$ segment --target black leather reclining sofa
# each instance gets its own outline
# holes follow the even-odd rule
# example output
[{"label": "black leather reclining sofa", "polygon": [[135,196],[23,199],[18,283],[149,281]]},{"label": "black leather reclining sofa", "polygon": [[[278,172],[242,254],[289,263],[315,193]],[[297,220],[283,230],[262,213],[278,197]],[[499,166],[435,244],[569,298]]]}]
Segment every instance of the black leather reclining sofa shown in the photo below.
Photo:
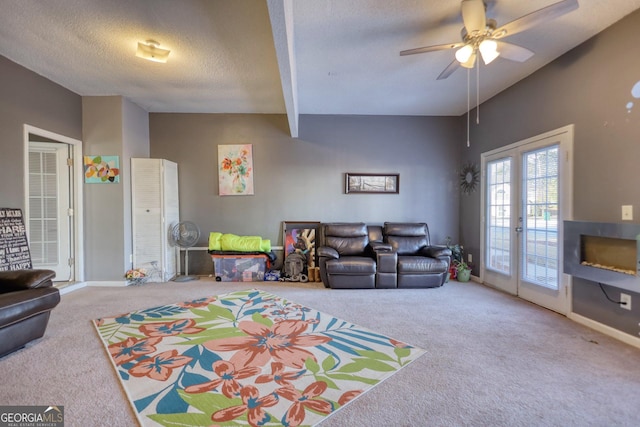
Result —
[{"label": "black leather reclining sofa", "polygon": [[335,288],[428,288],[441,286],[445,283],[451,260],[451,251],[447,247],[431,245],[427,223],[398,223],[386,222],[383,226],[360,223],[323,223],[320,227],[320,243],[318,249],[318,255],[321,278],[326,287]]}]

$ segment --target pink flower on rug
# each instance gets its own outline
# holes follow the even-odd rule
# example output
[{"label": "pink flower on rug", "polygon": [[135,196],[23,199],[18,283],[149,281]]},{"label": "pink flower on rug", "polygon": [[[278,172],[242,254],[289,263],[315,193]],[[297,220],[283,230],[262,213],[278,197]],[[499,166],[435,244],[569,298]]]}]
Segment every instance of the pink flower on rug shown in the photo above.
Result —
[{"label": "pink flower on rug", "polygon": [[139,329],[142,333],[148,336],[153,337],[173,336],[183,334],[196,334],[206,329],[193,326],[197,323],[192,319],[182,319],[171,322],[148,323],[140,326]]},{"label": "pink flower on rug", "polygon": [[294,320],[286,320],[277,323],[270,327],[251,321],[244,321],[239,323],[238,327],[249,336],[233,337],[209,341],[203,344],[208,349],[214,351],[237,351],[229,360],[236,366],[264,366],[272,358],[290,367],[301,369],[308,358],[316,359],[314,355],[301,347],[314,347],[330,341],[330,337],[303,333],[307,328],[308,324],[304,321]]},{"label": "pink flower on rug", "polygon": [[207,382],[195,385],[189,386],[184,389],[187,393],[201,393],[213,390],[222,385],[222,393],[229,398],[238,397],[242,386],[237,380],[244,379],[256,375],[262,370],[257,367],[246,367],[236,371],[234,366],[229,362],[220,360],[213,363],[212,367],[214,371],[220,378]]},{"label": "pink flower on rug", "polygon": [[159,337],[139,339],[130,337],[124,341],[112,344],[108,346],[108,350],[116,365],[121,365],[137,358],[142,355],[152,353],[156,351],[155,345],[163,339]]},{"label": "pink flower on rug", "polygon": [[306,414],[305,410],[308,409],[325,414],[330,414],[333,410],[331,403],[323,399],[317,398],[323,394],[327,387],[326,383],[321,381],[317,381],[309,385],[301,394],[293,385],[277,389],[276,393],[280,396],[294,402],[284,415],[282,421],[283,424],[294,427],[299,425],[304,421]]},{"label": "pink flower on rug", "polygon": [[242,405],[234,406],[220,410],[214,413],[211,418],[215,422],[222,422],[232,420],[241,416],[246,412],[248,416],[248,422],[250,426],[255,427],[261,426],[268,422],[271,417],[264,411],[263,407],[270,407],[276,405],[279,399],[275,393],[271,393],[263,397],[259,397],[259,392],[257,388],[253,386],[246,386],[241,389],[240,394],[243,403]]},{"label": "pink flower on rug", "polygon": [[195,308],[204,307],[217,300],[218,299],[214,297],[211,297],[207,298],[202,298],[190,301],[187,301],[177,304],[180,307],[187,308],[187,309],[191,308]]},{"label": "pink flower on rug", "polygon": [[359,395],[364,391],[360,390],[352,390],[346,392],[342,394],[338,400],[338,404],[339,403],[341,407]]},{"label": "pink flower on rug", "polygon": [[286,386],[291,383],[289,382],[297,379],[307,371],[303,370],[288,372],[284,372],[284,365],[280,362],[272,362],[271,367],[272,370],[271,374],[267,374],[258,376],[255,381],[256,384],[268,383],[273,381],[282,386]]},{"label": "pink flower on rug", "polygon": [[174,349],[175,350],[166,351],[138,363],[129,370],[130,374],[135,377],[142,377],[146,376],[152,379],[160,381],[166,381],[171,375],[174,369],[185,365],[192,361],[192,358],[188,356],[178,355],[178,351]]},{"label": "pink flower on rug", "polygon": [[395,340],[396,339],[389,339],[389,341],[394,347],[399,348],[408,348],[411,347],[407,344],[403,342]]}]

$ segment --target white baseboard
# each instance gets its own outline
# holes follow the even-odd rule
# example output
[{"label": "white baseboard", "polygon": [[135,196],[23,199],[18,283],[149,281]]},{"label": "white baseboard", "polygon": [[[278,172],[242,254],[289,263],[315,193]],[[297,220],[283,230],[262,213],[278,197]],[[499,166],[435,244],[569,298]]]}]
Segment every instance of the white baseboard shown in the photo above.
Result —
[{"label": "white baseboard", "polygon": [[67,285],[66,285],[59,287],[59,289],[60,295],[64,295],[72,292],[85,287],[87,286],[87,282],[78,282]]},{"label": "white baseboard", "polygon": [[129,283],[125,280],[121,280],[123,281],[91,281],[87,282],[87,286],[91,286],[110,287],[125,287],[129,285]]},{"label": "white baseboard", "polygon": [[609,336],[619,340],[636,348],[640,348],[640,338],[633,336],[621,331],[573,312],[571,312],[567,317],[572,320],[583,325]]}]

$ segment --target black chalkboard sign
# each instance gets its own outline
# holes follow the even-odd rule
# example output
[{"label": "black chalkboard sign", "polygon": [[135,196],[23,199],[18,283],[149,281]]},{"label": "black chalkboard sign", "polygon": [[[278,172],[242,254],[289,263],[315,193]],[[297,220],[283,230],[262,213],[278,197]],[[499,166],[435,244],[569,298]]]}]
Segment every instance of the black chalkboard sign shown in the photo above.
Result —
[{"label": "black chalkboard sign", "polygon": [[28,269],[32,268],[31,258],[27,239],[26,230],[21,209],[5,208],[0,208],[0,271],[10,271]]}]

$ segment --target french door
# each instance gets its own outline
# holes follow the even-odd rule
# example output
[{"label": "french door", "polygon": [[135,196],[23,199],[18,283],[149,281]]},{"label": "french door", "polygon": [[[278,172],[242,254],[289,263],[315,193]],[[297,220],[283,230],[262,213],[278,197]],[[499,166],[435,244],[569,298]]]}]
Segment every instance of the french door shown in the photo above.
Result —
[{"label": "french door", "polygon": [[52,270],[56,272],[56,281],[68,281],[73,280],[71,241],[71,220],[70,173],[67,161],[69,157],[69,148],[66,144],[47,142],[31,142],[29,146],[29,203],[28,207],[29,213],[28,223],[30,251],[34,268],[43,268]]},{"label": "french door", "polygon": [[485,283],[562,314],[569,313],[569,293],[570,277],[562,272],[563,219],[571,219],[573,126],[572,125],[482,154],[482,192],[483,225],[482,240],[482,262],[481,275]]}]

